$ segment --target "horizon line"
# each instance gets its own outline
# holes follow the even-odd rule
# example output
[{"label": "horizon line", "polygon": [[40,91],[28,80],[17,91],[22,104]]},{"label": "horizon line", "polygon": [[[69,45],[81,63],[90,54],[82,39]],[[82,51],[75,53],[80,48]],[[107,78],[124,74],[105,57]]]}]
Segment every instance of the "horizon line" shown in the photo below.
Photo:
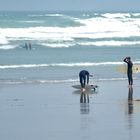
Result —
[{"label": "horizon line", "polygon": [[133,12],[131,13],[136,12],[134,13],[138,12],[139,14],[140,10],[0,10],[0,12],[110,12],[114,13],[125,12],[123,13],[129,12]]}]

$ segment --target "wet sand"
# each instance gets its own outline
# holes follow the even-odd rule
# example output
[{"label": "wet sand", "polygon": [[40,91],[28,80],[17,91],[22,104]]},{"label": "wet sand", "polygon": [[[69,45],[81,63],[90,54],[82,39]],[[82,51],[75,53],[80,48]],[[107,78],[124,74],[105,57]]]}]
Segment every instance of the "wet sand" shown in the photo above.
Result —
[{"label": "wet sand", "polygon": [[[98,93],[86,94],[86,98],[81,94],[77,92],[71,87],[74,83],[64,84],[66,83],[58,84],[53,84],[31,85],[33,84],[25,85],[15,85],[6,87],[0,86],[0,139],[3,140],[69,140],[107,140],[111,139],[116,140],[139,140],[140,120],[140,81],[135,79],[133,89],[129,90],[127,85],[127,81],[98,82],[99,88]],[[89,96],[89,102],[88,102],[87,98]]]}]

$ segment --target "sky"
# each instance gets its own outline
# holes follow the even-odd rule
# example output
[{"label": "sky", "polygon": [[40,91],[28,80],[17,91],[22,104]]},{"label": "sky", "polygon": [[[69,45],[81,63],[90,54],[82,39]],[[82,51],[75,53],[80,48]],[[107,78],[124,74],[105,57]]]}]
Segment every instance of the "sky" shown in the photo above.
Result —
[{"label": "sky", "polygon": [[0,11],[21,11],[59,11],[135,11],[140,11],[140,0],[0,0]]}]

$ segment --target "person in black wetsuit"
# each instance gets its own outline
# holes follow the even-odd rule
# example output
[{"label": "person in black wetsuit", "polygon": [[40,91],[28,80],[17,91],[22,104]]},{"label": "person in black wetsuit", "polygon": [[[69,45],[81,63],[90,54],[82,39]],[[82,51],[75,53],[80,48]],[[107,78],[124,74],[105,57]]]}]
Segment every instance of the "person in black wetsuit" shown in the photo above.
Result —
[{"label": "person in black wetsuit", "polygon": [[129,86],[132,86],[133,84],[132,70],[133,64],[131,60],[131,57],[126,57],[124,60],[125,64],[126,62],[128,66],[127,73]]},{"label": "person in black wetsuit", "polygon": [[80,83],[82,88],[85,88],[86,82],[88,85],[89,81],[89,72],[87,70],[83,70],[81,71],[80,71],[79,75]]}]

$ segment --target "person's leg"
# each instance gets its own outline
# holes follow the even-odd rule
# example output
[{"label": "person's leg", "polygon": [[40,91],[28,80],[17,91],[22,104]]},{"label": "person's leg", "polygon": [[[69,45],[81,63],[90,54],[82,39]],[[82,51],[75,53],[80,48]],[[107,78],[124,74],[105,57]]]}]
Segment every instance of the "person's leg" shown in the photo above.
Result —
[{"label": "person's leg", "polygon": [[128,73],[128,79],[129,85],[133,85],[133,82],[132,73]]},{"label": "person's leg", "polygon": [[130,85],[133,85],[133,80],[132,73],[130,73]]},{"label": "person's leg", "polygon": [[83,77],[80,77],[80,82],[82,89],[84,86],[83,81]]},{"label": "person's leg", "polygon": [[128,83],[130,86],[130,78],[129,73],[127,73],[128,79]]},{"label": "person's leg", "polygon": [[86,81],[86,77],[83,78],[83,84],[85,88]]}]

